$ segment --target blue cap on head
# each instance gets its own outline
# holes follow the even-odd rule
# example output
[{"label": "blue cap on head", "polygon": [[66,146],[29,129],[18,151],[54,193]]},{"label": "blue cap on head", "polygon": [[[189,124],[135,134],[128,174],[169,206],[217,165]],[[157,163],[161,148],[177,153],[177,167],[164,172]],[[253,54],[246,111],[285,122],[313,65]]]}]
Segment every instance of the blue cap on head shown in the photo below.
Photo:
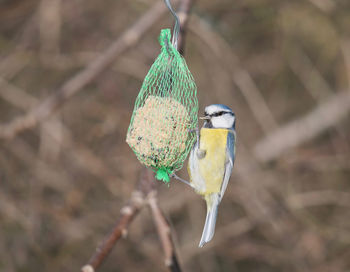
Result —
[{"label": "blue cap on head", "polygon": [[221,104],[214,104],[207,106],[205,109],[205,113],[206,115],[210,115],[216,112],[224,111],[233,113],[234,114],[232,110],[232,109],[225,105]]}]

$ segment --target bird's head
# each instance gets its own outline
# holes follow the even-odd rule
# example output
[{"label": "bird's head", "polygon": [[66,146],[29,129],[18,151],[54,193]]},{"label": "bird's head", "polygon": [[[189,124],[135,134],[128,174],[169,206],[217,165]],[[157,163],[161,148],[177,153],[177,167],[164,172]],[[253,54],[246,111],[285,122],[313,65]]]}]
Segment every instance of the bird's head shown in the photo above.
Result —
[{"label": "bird's head", "polygon": [[203,127],[208,128],[215,128],[234,129],[235,127],[235,120],[236,120],[234,112],[228,107],[222,104],[214,104],[206,107],[204,113],[205,116],[199,118],[205,120]]}]

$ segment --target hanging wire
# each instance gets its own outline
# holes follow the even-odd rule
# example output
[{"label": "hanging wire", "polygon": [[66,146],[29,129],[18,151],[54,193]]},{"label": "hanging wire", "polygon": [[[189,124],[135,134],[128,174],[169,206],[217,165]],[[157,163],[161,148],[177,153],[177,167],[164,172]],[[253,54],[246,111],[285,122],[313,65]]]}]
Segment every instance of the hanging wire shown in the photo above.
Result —
[{"label": "hanging wire", "polygon": [[178,37],[180,29],[180,23],[179,18],[176,13],[173,9],[171,5],[170,0],[164,0],[165,3],[168,8],[174,17],[175,19],[175,23],[173,31],[172,44],[177,51],[177,49]]}]

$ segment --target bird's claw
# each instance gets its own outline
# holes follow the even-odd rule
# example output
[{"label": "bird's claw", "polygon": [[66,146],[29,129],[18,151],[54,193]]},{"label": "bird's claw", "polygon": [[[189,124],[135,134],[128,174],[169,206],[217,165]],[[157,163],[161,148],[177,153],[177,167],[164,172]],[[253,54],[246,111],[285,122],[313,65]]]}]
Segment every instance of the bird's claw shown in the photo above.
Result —
[{"label": "bird's claw", "polygon": [[186,184],[186,185],[190,185],[188,186],[192,187],[191,183],[179,177],[174,173],[170,174],[170,177],[174,178]]}]

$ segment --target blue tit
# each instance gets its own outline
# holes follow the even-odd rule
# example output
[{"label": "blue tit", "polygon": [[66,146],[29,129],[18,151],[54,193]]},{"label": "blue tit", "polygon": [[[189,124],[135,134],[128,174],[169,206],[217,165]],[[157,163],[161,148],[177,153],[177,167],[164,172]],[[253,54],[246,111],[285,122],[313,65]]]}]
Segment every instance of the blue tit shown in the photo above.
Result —
[{"label": "blue tit", "polygon": [[213,104],[205,108],[205,116],[201,118],[205,120],[204,125],[197,134],[197,141],[191,150],[188,165],[188,170],[190,178],[190,184],[198,194],[202,195],[206,202],[207,208],[206,220],[199,245],[201,247],[212,239],[214,234],[218,208],[224,194],[232,172],[235,158],[235,144],[236,140],[235,123],[235,115],[229,107],[221,104]]}]

